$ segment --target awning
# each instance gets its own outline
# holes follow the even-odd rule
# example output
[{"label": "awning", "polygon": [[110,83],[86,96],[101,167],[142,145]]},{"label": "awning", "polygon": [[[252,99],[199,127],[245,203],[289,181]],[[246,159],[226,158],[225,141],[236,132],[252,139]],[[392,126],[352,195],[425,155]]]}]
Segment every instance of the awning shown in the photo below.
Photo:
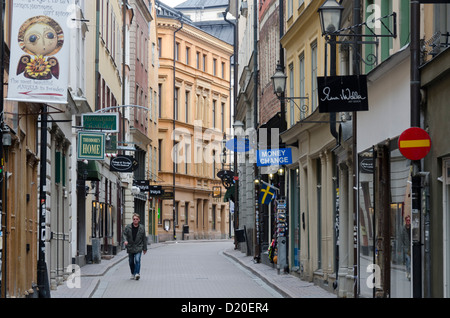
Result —
[{"label": "awning", "polygon": [[234,199],[235,191],[235,185],[232,185],[226,192],[224,196],[224,202],[228,202],[230,200],[234,202],[235,202],[235,197]]},{"label": "awning", "polygon": [[88,160],[88,162],[86,165],[83,161],[78,161],[78,174],[80,179],[84,179],[90,181],[101,181],[101,178],[100,169],[97,161],[93,160]]}]

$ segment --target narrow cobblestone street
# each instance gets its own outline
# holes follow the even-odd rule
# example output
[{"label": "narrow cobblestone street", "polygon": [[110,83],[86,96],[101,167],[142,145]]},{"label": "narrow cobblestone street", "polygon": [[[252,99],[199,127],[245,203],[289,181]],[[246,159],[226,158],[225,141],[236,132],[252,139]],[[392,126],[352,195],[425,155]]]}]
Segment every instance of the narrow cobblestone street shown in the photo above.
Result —
[{"label": "narrow cobblestone street", "polygon": [[222,298],[245,298],[335,298],[336,296],[311,283],[305,282],[289,274],[278,274],[276,269],[263,264],[255,264],[250,256],[234,249],[234,243],[230,240],[219,240],[217,241],[186,241],[152,244],[146,254],[142,256],[141,277],[139,281],[131,280],[129,270],[127,254],[124,250],[110,260],[104,260],[99,264],[91,264],[81,267],[81,280],[78,288],[69,288],[70,284],[64,283],[52,292],[52,298]]}]

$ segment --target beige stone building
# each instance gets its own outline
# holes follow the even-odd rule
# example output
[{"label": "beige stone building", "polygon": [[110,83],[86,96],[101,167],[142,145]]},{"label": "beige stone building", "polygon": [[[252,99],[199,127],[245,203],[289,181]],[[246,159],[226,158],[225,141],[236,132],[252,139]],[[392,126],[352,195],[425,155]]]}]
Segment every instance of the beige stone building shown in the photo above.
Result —
[{"label": "beige stone building", "polygon": [[[179,12],[159,2],[157,17],[159,56],[159,64],[158,146],[159,150],[158,163],[158,174],[167,199],[161,200],[158,212],[158,237],[160,241],[179,239],[226,238],[229,234],[229,204],[222,201],[225,191],[216,173],[223,169],[220,158],[223,137],[230,125],[230,57],[233,53],[233,47],[194,26],[187,17],[180,21],[181,16]],[[217,198],[213,192],[214,188],[222,193]],[[174,192],[174,200],[169,194]]]}]

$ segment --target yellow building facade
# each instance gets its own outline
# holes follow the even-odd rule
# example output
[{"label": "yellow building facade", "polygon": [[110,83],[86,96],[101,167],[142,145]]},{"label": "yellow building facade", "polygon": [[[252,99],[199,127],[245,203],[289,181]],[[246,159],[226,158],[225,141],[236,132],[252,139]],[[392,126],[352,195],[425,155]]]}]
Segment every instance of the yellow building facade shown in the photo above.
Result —
[{"label": "yellow building facade", "polygon": [[[224,134],[230,126],[230,57],[233,53],[233,47],[226,43],[195,27],[187,19],[181,23],[178,19],[165,15],[159,15],[157,19],[159,55],[159,68],[158,143],[159,147],[158,168],[159,179],[167,198],[159,201],[158,218],[158,236],[160,241],[176,239],[208,239],[229,237],[229,204],[222,201],[225,191],[216,173],[223,169],[220,159],[220,154],[223,149],[222,142]],[[216,197],[213,190],[222,194]],[[169,196],[173,192],[175,199]]]},{"label": "yellow building facade", "polygon": [[[324,1],[295,1],[291,0],[286,2],[285,13],[285,33],[280,42],[285,50],[285,72],[287,76],[286,97],[302,97],[302,100],[286,101],[286,117],[288,129],[281,136],[284,143],[293,146],[293,164],[287,166],[286,174],[292,184],[298,184],[297,189],[289,192],[290,220],[289,232],[290,242],[288,254],[289,264],[293,272],[304,279],[321,285],[326,284],[331,286],[335,278],[334,207],[333,202],[335,158],[332,149],[336,144],[336,140],[330,132],[329,113],[319,113],[317,92],[317,77],[325,74],[325,42],[321,31],[318,10]],[[307,112],[299,112],[303,105],[307,105]]]}]

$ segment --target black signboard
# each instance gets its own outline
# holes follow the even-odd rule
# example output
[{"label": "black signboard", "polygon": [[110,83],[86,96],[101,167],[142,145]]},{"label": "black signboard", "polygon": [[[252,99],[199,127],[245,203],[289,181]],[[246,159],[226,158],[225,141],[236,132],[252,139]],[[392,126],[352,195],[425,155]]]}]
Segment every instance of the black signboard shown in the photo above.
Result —
[{"label": "black signboard", "polygon": [[367,80],[366,75],[357,75],[353,76],[335,76],[317,77],[318,85],[319,113],[341,112],[368,111],[368,103]]},{"label": "black signboard", "polygon": [[150,186],[148,192],[149,190],[149,196],[154,197],[160,196],[164,195],[164,191],[161,186]]},{"label": "black signboard", "polygon": [[110,167],[110,171],[125,172],[132,172],[137,169],[138,165],[138,162],[132,156],[120,155],[111,159]]},{"label": "black signboard", "polygon": [[423,3],[450,3],[450,0],[421,0],[418,2]]},{"label": "black signboard", "polygon": [[150,189],[149,180],[133,180],[133,186],[135,186],[139,188],[140,190],[140,192],[149,192]]},{"label": "black signboard", "polygon": [[367,157],[359,156],[359,169],[360,173],[365,173],[372,174],[374,171],[374,162],[373,157]]}]

